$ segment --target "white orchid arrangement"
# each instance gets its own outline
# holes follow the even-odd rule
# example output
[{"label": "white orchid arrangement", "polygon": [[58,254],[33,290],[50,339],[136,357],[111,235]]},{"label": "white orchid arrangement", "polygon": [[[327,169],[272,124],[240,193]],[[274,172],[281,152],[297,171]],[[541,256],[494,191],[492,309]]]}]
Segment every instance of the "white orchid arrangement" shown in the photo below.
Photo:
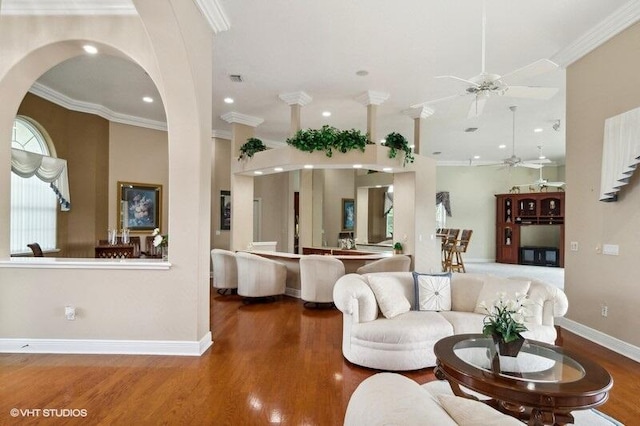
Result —
[{"label": "white orchid arrangement", "polygon": [[165,246],[169,245],[168,244],[168,235],[162,235],[160,234],[160,230],[159,228],[155,228],[152,234],[153,238],[154,236],[153,243],[154,247]]},{"label": "white orchid arrangement", "polygon": [[486,337],[500,335],[505,342],[510,342],[522,338],[520,333],[528,330],[524,324],[525,319],[528,314],[526,307],[529,302],[526,296],[519,293],[515,293],[515,300],[506,299],[506,292],[497,292],[498,298],[494,301],[492,306],[488,308],[484,301],[481,302],[480,306],[487,311],[487,315],[484,319],[483,333]]}]

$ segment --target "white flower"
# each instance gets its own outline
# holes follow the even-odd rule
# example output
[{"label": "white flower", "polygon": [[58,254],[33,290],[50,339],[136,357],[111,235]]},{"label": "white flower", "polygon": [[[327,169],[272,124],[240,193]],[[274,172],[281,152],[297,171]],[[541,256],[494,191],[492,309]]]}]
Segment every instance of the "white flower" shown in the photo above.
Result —
[{"label": "white flower", "polygon": [[[164,239],[161,235],[157,235],[153,234],[155,235],[153,241],[154,248],[160,246],[163,242]],[[155,234],[155,231],[154,232]]]},{"label": "white flower", "polygon": [[[152,237],[153,235],[154,237],[158,235],[159,235],[160,231],[160,229],[159,228],[155,228],[152,233]],[[155,241],[154,239],[154,243],[155,245]]]}]

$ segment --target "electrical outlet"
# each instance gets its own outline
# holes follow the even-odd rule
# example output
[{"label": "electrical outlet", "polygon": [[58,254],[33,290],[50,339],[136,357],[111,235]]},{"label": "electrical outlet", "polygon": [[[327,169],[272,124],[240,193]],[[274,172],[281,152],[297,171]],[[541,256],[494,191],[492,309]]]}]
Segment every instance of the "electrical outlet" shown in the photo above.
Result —
[{"label": "electrical outlet", "polygon": [[66,306],[65,309],[65,315],[66,319],[71,321],[75,320],[76,315],[76,311],[74,307],[70,306]]},{"label": "electrical outlet", "polygon": [[608,315],[608,306],[606,304],[602,304],[604,305],[601,305],[601,316],[603,317],[607,317]]},{"label": "electrical outlet", "polygon": [[578,251],[578,242],[571,242],[570,245],[570,250],[573,251]]}]

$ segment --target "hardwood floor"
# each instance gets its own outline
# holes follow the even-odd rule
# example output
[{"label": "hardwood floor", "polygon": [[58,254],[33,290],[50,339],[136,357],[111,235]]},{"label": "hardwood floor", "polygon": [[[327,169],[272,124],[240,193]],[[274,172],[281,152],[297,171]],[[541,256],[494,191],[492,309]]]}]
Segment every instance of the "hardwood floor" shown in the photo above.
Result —
[{"label": "hardwood floor", "polygon": [[[344,360],[341,353],[342,317],[336,309],[305,309],[300,300],[285,297],[273,303],[244,305],[238,296],[220,296],[214,293],[211,302],[212,329],[214,344],[202,357],[95,355],[40,355],[0,354],[0,424],[81,424],[260,425],[274,423],[293,425],[341,425],[350,395],[361,381],[377,371],[355,366]],[[634,424],[640,417],[638,398],[640,394],[640,364],[609,351],[563,330],[563,345],[589,355],[611,372],[615,382],[609,401],[599,409],[627,424]],[[431,369],[402,373],[420,383],[435,380]],[[59,417],[71,412],[48,411],[45,418],[45,409],[67,409],[86,410],[86,417]],[[11,417],[11,408],[42,410],[38,415]]]}]

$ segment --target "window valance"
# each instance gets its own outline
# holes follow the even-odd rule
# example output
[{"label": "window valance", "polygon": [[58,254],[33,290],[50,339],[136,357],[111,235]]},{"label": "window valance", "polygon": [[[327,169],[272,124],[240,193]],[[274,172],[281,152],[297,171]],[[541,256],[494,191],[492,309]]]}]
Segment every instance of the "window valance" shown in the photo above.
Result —
[{"label": "window valance", "polygon": [[601,182],[600,201],[616,201],[618,191],[628,183],[640,160],[640,107],[605,120],[601,176]]},{"label": "window valance", "polygon": [[70,210],[70,198],[66,160],[58,158],[43,155],[14,148],[11,148],[11,171],[24,178],[28,178],[34,175],[38,177],[41,181],[49,183],[51,188],[56,195],[60,203],[62,212]]}]

